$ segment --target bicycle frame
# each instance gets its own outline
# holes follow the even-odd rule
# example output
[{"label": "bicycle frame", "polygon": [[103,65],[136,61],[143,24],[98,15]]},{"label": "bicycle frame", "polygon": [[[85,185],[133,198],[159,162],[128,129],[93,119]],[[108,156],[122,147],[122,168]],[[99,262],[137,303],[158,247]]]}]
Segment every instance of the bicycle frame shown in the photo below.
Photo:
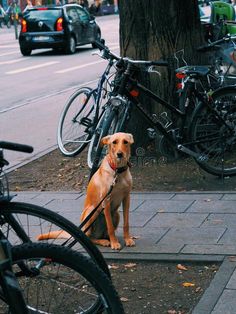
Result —
[{"label": "bicycle frame", "polygon": [[[199,141],[191,142],[193,141],[183,142],[183,132],[185,125],[186,116],[186,112],[183,112],[172,105],[163,99],[146,87],[138,82],[134,79],[130,77],[130,70],[133,65],[128,64],[127,70],[125,72],[118,93],[120,95],[126,95],[130,101],[134,103],[138,109],[146,119],[148,123],[160,132],[172,146],[179,151],[187,154],[195,158],[199,161],[203,162],[207,157],[200,154],[192,150],[191,146],[199,143]],[[162,122],[155,118],[147,112],[143,106],[138,100],[134,94],[139,94],[140,92],[169,110],[172,114],[174,116],[181,119],[180,136],[174,137],[165,126],[163,126]],[[210,99],[206,99],[207,96],[202,94],[195,90],[195,92],[200,101],[210,108],[218,118],[220,120],[225,124],[225,122],[219,114],[212,107]],[[209,138],[202,138],[201,141],[203,142],[209,141]],[[128,91],[126,87],[128,83],[131,87]],[[196,109],[198,108],[199,104]],[[228,125],[225,126],[229,127]],[[181,141],[178,140],[181,139]]]}]

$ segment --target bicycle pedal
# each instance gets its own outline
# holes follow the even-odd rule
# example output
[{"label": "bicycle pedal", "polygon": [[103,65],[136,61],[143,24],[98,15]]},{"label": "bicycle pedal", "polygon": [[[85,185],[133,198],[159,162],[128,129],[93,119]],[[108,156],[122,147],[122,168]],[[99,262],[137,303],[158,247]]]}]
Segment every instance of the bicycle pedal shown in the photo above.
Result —
[{"label": "bicycle pedal", "polygon": [[80,121],[81,124],[87,127],[91,127],[92,123],[92,120],[86,117],[83,117]]},{"label": "bicycle pedal", "polygon": [[152,128],[148,128],[147,131],[148,137],[151,139],[155,139],[157,134],[155,130]]}]

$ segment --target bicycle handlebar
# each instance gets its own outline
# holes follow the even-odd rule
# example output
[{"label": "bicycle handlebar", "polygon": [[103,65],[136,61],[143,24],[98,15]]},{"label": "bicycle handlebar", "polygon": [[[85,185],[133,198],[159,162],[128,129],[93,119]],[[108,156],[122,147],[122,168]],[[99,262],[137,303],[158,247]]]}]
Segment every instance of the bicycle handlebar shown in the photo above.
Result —
[{"label": "bicycle handlebar", "polygon": [[0,141],[0,148],[3,149],[11,150],[16,151],[28,153],[32,153],[33,151],[33,147],[28,145],[16,143],[3,141]]},{"label": "bicycle handlebar", "polygon": [[220,46],[216,46],[219,44],[230,41],[236,40],[236,36],[232,36],[228,35],[224,37],[223,38],[218,40],[214,42],[209,43],[211,44],[201,46],[197,48],[197,51],[202,52],[210,51],[211,50],[217,48],[215,49],[219,49],[222,47]]},{"label": "bicycle handlebar", "polygon": [[114,59],[118,61],[123,60],[129,62],[127,63],[143,65],[148,66],[156,65],[157,66],[168,66],[168,62],[163,60],[154,61],[136,60],[131,59],[127,57],[123,58],[122,58],[115,54],[110,51],[108,47],[104,45],[100,42],[99,41],[95,41],[94,43],[97,47],[99,50],[104,51],[103,58],[110,59],[110,58]]}]

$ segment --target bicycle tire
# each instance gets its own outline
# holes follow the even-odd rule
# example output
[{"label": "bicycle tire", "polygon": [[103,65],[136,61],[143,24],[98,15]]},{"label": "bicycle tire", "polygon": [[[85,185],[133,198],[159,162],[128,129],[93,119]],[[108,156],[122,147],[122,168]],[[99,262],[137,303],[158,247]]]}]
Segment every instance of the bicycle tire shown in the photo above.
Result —
[{"label": "bicycle tire", "polygon": [[13,245],[21,244],[25,242],[36,241],[39,235],[51,232],[55,230],[62,230],[67,232],[72,237],[68,240],[59,237],[48,239],[44,239],[43,242],[58,244],[69,247],[71,247],[75,250],[84,252],[89,255],[106,274],[110,277],[110,273],[107,264],[99,250],[84,233],[69,220],[52,211],[37,205],[17,202],[0,202],[0,220],[1,232],[9,241]]},{"label": "bicycle tire", "polygon": [[119,117],[116,110],[112,108],[108,108],[101,119],[99,124],[94,135],[93,136],[90,143],[88,153],[88,165],[91,169],[90,178],[92,174],[93,175],[100,165],[102,160],[106,154],[107,149],[105,148],[107,147],[102,147],[100,144],[102,138],[106,136],[114,133],[118,131],[118,125]]},{"label": "bicycle tire", "polygon": [[87,145],[91,137],[91,128],[94,122],[95,116],[95,97],[92,89],[88,87],[82,87],[73,93],[65,105],[60,117],[58,126],[57,131],[57,141],[59,149],[63,155],[70,157],[75,156],[82,152]]},{"label": "bicycle tire", "polygon": [[[124,313],[123,307],[116,291],[111,281],[93,261],[79,253],[67,248],[61,246],[50,244],[46,244],[29,243],[12,248],[12,259],[13,263],[12,268],[22,289],[28,309],[31,314],[36,313],[64,314],[85,313],[104,313],[119,314]],[[21,266],[24,262],[24,267]]]},{"label": "bicycle tire", "polygon": [[[190,136],[191,141],[193,142],[194,150],[200,154],[203,160],[195,159],[199,166],[208,173],[218,176],[231,176],[236,175],[236,138],[234,130],[235,130],[236,112],[236,89],[232,87],[225,87],[216,91],[212,96],[214,103],[214,108],[221,118],[218,118],[213,109],[213,111],[203,103],[199,105],[194,114],[191,125]],[[226,124],[232,128],[232,131],[226,125]]]}]

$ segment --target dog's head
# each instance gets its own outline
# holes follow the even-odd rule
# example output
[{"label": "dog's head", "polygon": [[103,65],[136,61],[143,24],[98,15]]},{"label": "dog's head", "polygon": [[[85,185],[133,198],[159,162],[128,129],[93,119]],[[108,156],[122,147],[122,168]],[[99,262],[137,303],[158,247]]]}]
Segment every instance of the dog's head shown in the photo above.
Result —
[{"label": "dog's head", "polygon": [[134,140],[132,134],[119,132],[112,135],[109,135],[101,139],[101,145],[107,145],[108,147],[108,154],[117,165],[117,166],[121,166],[126,165],[130,157],[130,145],[134,143]]}]

